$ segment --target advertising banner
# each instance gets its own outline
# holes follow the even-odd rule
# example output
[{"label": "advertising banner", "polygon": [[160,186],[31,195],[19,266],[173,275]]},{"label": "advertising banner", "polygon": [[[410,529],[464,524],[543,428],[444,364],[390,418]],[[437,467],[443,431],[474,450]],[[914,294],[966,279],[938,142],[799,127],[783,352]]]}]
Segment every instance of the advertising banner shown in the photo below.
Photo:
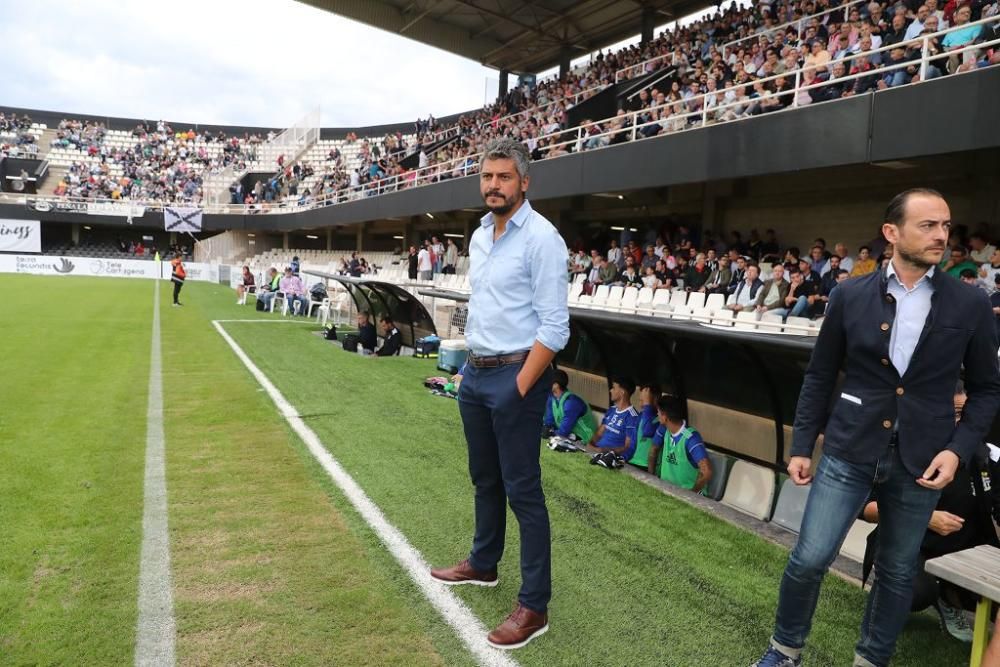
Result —
[{"label": "advertising banner", "polygon": [[38,253],[41,249],[41,232],[40,221],[7,219],[0,218],[0,252],[11,252]]}]

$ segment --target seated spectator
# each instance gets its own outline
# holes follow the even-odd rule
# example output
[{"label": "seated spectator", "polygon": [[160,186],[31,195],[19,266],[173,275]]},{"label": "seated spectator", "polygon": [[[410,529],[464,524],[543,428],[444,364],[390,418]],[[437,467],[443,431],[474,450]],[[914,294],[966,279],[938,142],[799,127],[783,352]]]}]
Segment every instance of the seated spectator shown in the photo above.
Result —
[{"label": "seated spectator", "polygon": [[610,452],[629,461],[633,455],[636,447],[636,431],[639,417],[638,413],[631,404],[631,398],[636,386],[630,379],[618,377],[613,380],[610,391],[611,404],[600,425],[587,444],[587,452],[605,454]]},{"label": "seated spectator", "polygon": [[994,291],[995,278],[1000,275],[1000,249],[993,249],[993,250],[986,263],[983,263],[979,271],[979,276],[982,286],[989,292]]},{"label": "seated spectator", "polygon": [[272,306],[272,302],[276,294],[280,289],[280,276],[275,268],[271,267],[268,272],[267,281],[258,291],[258,301],[264,305],[259,309],[266,310],[270,310]]},{"label": "seated spectator", "polygon": [[706,257],[704,253],[697,253],[694,262],[688,265],[684,273],[685,287],[686,291],[700,291],[700,288],[707,282],[710,272],[706,263]]},{"label": "seated spectator", "polygon": [[673,287],[676,280],[676,275],[673,269],[669,268],[668,264],[666,260],[661,259],[657,264],[655,274],[658,284],[654,289],[670,289]]},{"label": "seated spectator", "polygon": [[973,269],[967,269],[969,268],[961,270],[959,277],[960,281],[973,287],[978,287],[979,285],[977,274]]},{"label": "seated spectator", "polygon": [[994,255],[997,249],[994,245],[990,244],[982,233],[977,232],[969,236],[969,244],[971,248],[970,257],[975,263],[984,264],[990,262]]},{"label": "seated spectator", "polygon": [[[657,269],[654,267],[647,267],[645,271],[645,275],[642,276],[642,286],[650,289],[655,290],[661,287],[662,283],[657,274]],[[662,260],[657,260],[657,266],[662,265]]]},{"label": "seated spectator", "polygon": [[654,474],[659,459],[659,477],[668,482],[703,495],[707,493],[707,485],[713,473],[707,450],[699,432],[692,427],[688,426],[684,418],[684,406],[680,400],[671,396],[663,396],[658,399],[657,404],[659,425],[654,436],[648,459],[647,471]]},{"label": "seated spectator", "polygon": [[358,313],[357,320],[359,342],[359,346],[363,355],[369,355],[374,354],[377,343],[377,335],[375,327],[370,321],[370,314],[366,311],[362,311]]},{"label": "seated spectator", "polygon": [[553,372],[553,382],[542,424],[548,435],[571,440],[589,442],[595,433],[597,426],[594,416],[588,404],[577,395],[568,390],[568,376],[565,371],[558,369]]},{"label": "seated spectator", "polygon": [[283,277],[280,282],[280,290],[283,294],[286,300],[288,312],[292,314],[296,314],[295,303],[299,303],[299,308],[298,312],[303,315],[306,315],[309,305],[309,299],[305,287],[300,278],[293,273],[291,267],[287,267]]},{"label": "seated spectator", "polygon": [[397,356],[401,353],[402,343],[401,334],[395,326],[391,317],[387,315],[383,315],[380,321],[382,328],[384,341],[382,347],[378,349],[374,356],[382,357],[393,356]]},{"label": "seated spectator", "polygon": [[[825,274],[821,278],[816,292],[808,298],[809,304],[809,316],[813,319],[824,314],[828,303],[830,294],[838,282],[838,278],[842,270],[840,267],[840,258],[835,255],[831,257],[832,268]],[[846,275],[846,271],[842,272]]]},{"label": "seated spectator", "polygon": [[968,252],[965,246],[959,244],[951,249],[950,258],[945,262],[941,268],[946,272],[956,278],[960,277],[962,271],[966,269],[970,269],[978,275],[980,267],[975,264],[968,256]]},{"label": "seated spectator", "polygon": [[[625,269],[617,278],[614,284],[621,285],[625,287],[642,287],[642,277],[640,273],[636,268],[634,261],[630,257],[626,259],[626,265]],[[607,265],[612,267],[615,265],[606,262]]]},{"label": "seated spectator", "polygon": [[810,284],[814,291],[818,290],[819,284],[821,279],[820,274],[812,269],[812,263],[809,258],[800,258],[798,264],[798,269],[802,274],[804,282]]},{"label": "seated spectator", "polygon": [[758,292],[755,304],[755,308],[757,312],[771,311],[785,307],[785,300],[788,295],[789,288],[789,284],[784,278],[785,271],[783,264],[775,264],[772,269],[772,278],[764,282],[762,287]]},{"label": "seated spectator", "polygon": [[727,294],[732,277],[732,273],[728,256],[723,256],[718,259],[716,267],[711,273],[705,283],[699,290],[711,294]]},{"label": "seated spectator", "polygon": [[726,308],[738,312],[745,310],[752,310],[755,306],[758,295],[763,283],[759,278],[759,267],[755,264],[751,264],[747,266],[744,279],[727,299]]},{"label": "seated spectator", "polygon": [[875,259],[871,257],[871,249],[867,246],[862,246],[859,250],[858,256],[854,263],[852,270],[850,272],[850,276],[854,277],[866,275],[875,271],[878,265]]},{"label": "seated spectator", "polygon": [[787,295],[783,298],[783,306],[773,310],[773,314],[780,315],[784,321],[790,316],[798,317],[805,314],[809,305],[809,297],[815,293],[815,284],[806,282],[800,269],[796,268],[789,271],[790,282]]},{"label": "seated spectator", "polygon": [[994,291],[991,293],[990,298],[992,309],[995,316],[996,332],[999,340],[1000,338],[1000,271],[994,276]]},{"label": "seated spectator", "polygon": [[[939,579],[923,571],[925,560],[986,544],[1000,547],[993,521],[1000,521],[1000,448],[983,442],[968,461],[963,461],[950,484],[943,489],[929,523],[920,548],[918,573],[914,579],[911,611],[920,611],[929,607],[936,609],[947,632],[955,638],[965,642],[972,642],[972,630],[965,619],[963,610],[974,610],[979,596],[950,583]],[[877,529],[869,536],[864,561],[863,575],[866,580],[872,571],[878,540]],[[863,510],[861,518],[872,523],[879,523],[879,507],[877,501],[872,495]],[[966,398],[964,388],[960,382],[954,396],[955,420],[960,422]]]},{"label": "seated spectator", "polygon": [[255,280],[253,275],[248,266],[243,266],[240,282],[236,285],[236,291],[238,296],[237,303],[240,305],[245,304],[246,293],[255,293]]}]

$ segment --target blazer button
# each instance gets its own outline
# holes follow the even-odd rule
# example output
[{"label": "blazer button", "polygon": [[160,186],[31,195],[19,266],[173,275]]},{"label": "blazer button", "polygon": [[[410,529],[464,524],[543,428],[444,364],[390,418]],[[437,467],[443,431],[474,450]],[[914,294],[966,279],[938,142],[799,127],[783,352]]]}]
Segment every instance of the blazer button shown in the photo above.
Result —
[{"label": "blazer button", "polygon": [[897,387],[895,391],[898,396],[902,396],[905,392],[903,387]]},{"label": "blazer button", "polygon": [[881,364],[884,366],[889,366],[890,362],[888,358],[882,358],[881,360]]},{"label": "blazer button", "polygon": [[883,428],[888,429],[892,427],[892,421],[887,419],[882,422]]},{"label": "blazer button", "polygon": [[890,327],[889,323],[883,322],[880,326],[881,331],[886,332],[884,331],[888,331]]},{"label": "blazer button", "polygon": [[891,294],[887,294],[886,297],[886,301],[889,303],[894,303],[895,299],[894,298]]}]

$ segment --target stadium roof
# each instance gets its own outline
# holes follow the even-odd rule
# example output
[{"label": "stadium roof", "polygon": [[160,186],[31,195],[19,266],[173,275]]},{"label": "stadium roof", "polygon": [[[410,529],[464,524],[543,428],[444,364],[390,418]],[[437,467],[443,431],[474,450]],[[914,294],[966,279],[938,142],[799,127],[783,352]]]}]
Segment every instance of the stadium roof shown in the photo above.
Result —
[{"label": "stadium roof", "polygon": [[[307,4],[477,61],[486,66],[508,71],[536,73],[557,65],[564,48],[573,59],[640,33],[644,10],[652,13],[653,27],[715,4],[708,0],[586,0],[579,2],[568,0],[300,0]],[[376,70],[391,65],[393,54],[363,54],[362,60]]]}]

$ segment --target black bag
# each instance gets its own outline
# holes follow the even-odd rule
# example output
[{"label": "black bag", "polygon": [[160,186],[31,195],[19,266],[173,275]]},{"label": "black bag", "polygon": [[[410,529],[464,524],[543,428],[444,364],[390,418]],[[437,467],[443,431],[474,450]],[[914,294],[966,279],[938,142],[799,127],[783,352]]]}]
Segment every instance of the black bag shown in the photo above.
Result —
[{"label": "black bag", "polygon": [[315,283],[310,289],[310,295],[314,301],[321,301],[327,298],[327,291],[326,286],[322,283]]},{"label": "black bag", "polygon": [[336,329],[335,325],[330,325],[327,329],[324,336],[326,340],[330,341],[334,341],[338,340]]},{"label": "black bag", "polygon": [[258,294],[258,298],[254,301],[256,301],[255,307],[257,311],[264,312],[265,310],[265,303],[263,299]]},{"label": "black bag", "polygon": [[360,339],[358,335],[354,333],[350,333],[343,337],[343,349],[350,352],[357,353],[360,341]]}]

